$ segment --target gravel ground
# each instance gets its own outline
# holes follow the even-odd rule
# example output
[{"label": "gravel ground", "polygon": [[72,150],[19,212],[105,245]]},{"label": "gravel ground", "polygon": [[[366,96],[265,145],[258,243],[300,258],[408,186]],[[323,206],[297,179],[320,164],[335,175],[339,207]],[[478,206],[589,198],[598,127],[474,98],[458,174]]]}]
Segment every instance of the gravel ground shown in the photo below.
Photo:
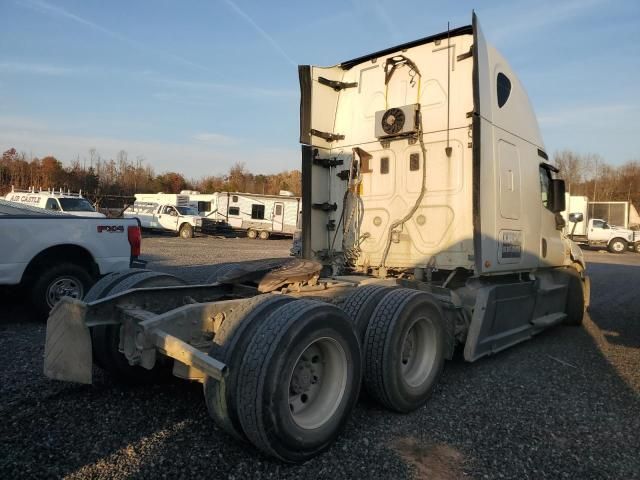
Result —
[{"label": "gravel ground", "polygon": [[[429,478],[640,478],[640,298],[640,255],[587,252],[592,278],[592,308],[583,328],[559,327],[493,357],[469,364],[458,359],[448,363],[434,395],[424,408],[409,415],[393,414],[362,398],[345,432],[329,451],[301,466],[283,465],[220,433],[206,413],[201,386],[175,380],[163,385],[127,387],[117,385],[96,369],[93,386],[82,386],[48,380],[41,374],[45,325],[27,320],[24,308],[15,300],[4,298],[0,326],[0,474],[2,478],[32,477],[107,478],[205,477],[214,479],[275,478],[365,478],[372,479]],[[152,269],[179,274],[192,281],[205,279],[208,263],[287,255],[290,241],[200,238],[189,241],[166,237],[152,237],[143,241],[144,256]]]}]

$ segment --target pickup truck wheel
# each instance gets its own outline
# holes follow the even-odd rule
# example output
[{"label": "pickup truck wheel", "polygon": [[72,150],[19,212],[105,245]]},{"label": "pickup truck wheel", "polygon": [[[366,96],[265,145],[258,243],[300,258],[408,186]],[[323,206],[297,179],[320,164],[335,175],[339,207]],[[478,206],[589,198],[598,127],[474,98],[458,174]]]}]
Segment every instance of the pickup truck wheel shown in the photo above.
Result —
[{"label": "pickup truck wheel", "polygon": [[179,230],[179,234],[181,238],[188,239],[193,238],[194,236],[193,227],[189,224],[186,223],[182,224]]},{"label": "pickup truck wheel", "polygon": [[251,239],[256,239],[258,235],[257,231],[252,229],[249,229],[247,232],[247,237]]},{"label": "pickup truck wheel", "polygon": [[225,320],[215,335],[214,342],[208,355],[221,361],[229,367],[229,373],[223,382],[207,377],[204,383],[204,389],[205,401],[210,415],[219,427],[237,439],[247,441],[240,422],[237,406],[239,396],[238,389],[238,374],[242,360],[248,345],[254,336],[257,329],[268,315],[279,307],[294,300],[293,298],[281,295],[264,295],[255,297],[256,302],[246,314]]},{"label": "pickup truck wheel", "polygon": [[[120,324],[116,325],[104,325],[96,326],[91,329],[94,362],[118,380],[124,383],[146,383],[155,381],[167,373],[161,360],[151,371],[142,367],[130,365],[123,353],[119,351],[120,339]],[[148,287],[186,285],[185,281],[175,276],[158,272],[144,271],[144,272],[121,278],[107,294],[113,295],[130,289]]]},{"label": "pickup truck wheel", "polygon": [[620,254],[624,253],[627,249],[627,242],[624,240],[619,238],[615,238],[609,243],[608,248],[609,252],[613,253]]},{"label": "pickup truck wheel", "polygon": [[267,231],[263,231],[265,230],[259,232],[259,237],[261,240],[265,240],[269,239],[270,235],[271,234]]},{"label": "pickup truck wheel", "polygon": [[396,289],[387,293],[381,300],[374,312],[366,331],[364,346],[365,370],[364,383],[368,393],[386,407],[397,412],[406,413],[421,407],[429,397],[442,371],[445,357],[445,337],[446,333],[443,316],[439,307],[431,297],[419,291],[407,289]]},{"label": "pickup truck wheel", "polygon": [[296,300],[280,307],[268,316],[259,327],[247,348],[239,372],[239,393],[237,399],[241,425],[248,439],[263,452],[288,462],[303,462],[328,448],[343,429],[357,400],[361,377],[361,355],[358,339],[351,322],[339,308],[325,303],[309,300]]},{"label": "pickup truck wheel", "polygon": [[78,299],[82,299],[87,291],[89,290],[95,281],[91,274],[84,268],[76,264],[66,262],[55,265],[46,265],[39,272],[39,276],[31,288],[31,300],[34,308],[39,318],[47,318],[50,310],[63,296],[67,296]]},{"label": "pickup truck wheel", "polygon": [[566,314],[567,316],[563,323],[566,325],[575,326],[582,326],[584,314],[586,310],[585,293],[585,282],[582,278],[581,272],[583,271],[582,267],[578,264],[574,264],[574,267],[566,269],[569,276],[568,290],[567,295]]},{"label": "pickup truck wheel", "polygon": [[372,284],[356,288],[346,299],[341,308],[352,320],[361,343],[364,342],[364,338],[367,326],[374,311],[383,296],[390,291],[393,287]]}]

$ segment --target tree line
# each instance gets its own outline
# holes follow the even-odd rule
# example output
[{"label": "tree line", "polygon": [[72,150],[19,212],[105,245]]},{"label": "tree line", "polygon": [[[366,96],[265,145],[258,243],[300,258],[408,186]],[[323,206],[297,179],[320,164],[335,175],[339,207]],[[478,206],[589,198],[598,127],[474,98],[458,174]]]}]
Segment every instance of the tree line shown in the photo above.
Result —
[{"label": "tree line", "polygon": [[[13,185],[17,188],[61,188],[76,192],[81,190],[89,195],[101,195],[132,196],[136,193],[153,192],[178,193],[182,190],[196,190],[206,193],[218,191],[235,191],[265,194],[278,194],[280,190],[288,190],[297,195],[301,195],[301,171],[294,170],[273,174],[253,174],[241,163],[234,164],[226,174],[206,176],[199,179],[186,179],[181,173],[171,172],[155,173],[153,168],[141,156],[132,161],[125,150],[120,151],[114,159],[104,159],[95,149],[89,150],[89,156],[82,159],[78,157],[66,165],[51,155],[41,158],[29,157],[23,152],[10,149],[3,153],[0,163],[0,194],[5,195]],[[591,154],[579,154],[566,149],[553,155],[560,172],[559,177],[565,179],[567,190],[573,195],[586,195],[592,201],[631,201],[640,207],[640,161],[632,160],[618,166],[612,166],[599,155]]]},{"label": "tree line", "polygon": [[0,164],[0,194],[5,195],[13,187],[25,189],[31,187],[38,189],[60,188],[76,192],[81,190],[91,196],[115,196],[130,197],[137,193],[178,193],[182,190],[196,190],[206,193],[218,191],[236,191],[266,194],[278,194],[280,190],[288,190],[299,196],[301,192],[301,174],[298,169],[274,174],[253,174],[240,162],[232,166],[227,174],[207,176],[199,179],[187,179],[179,172],[164,172],[156,175],[153,168],[141,156],[132,161],[125,150],[120,151],[114,159],[104,159],[95,149],[89,150],[89,156],[82,159],[78,157],[65,165],[52,155],[41,158],[27,156],[24,152],[18,152],[13,148],[4,152]]},{"label": "tree line", "polygon": [[635,205],[640,207],[640,160],[631,160],[619,166],[613,166],[606,162],[601,156],[594,154],[578,154],[569,150],[563,150],[553,156],[559,171],[558,177],[565,180],[567,191],[574,195],[587,196],[590,201],[630,201]]}]

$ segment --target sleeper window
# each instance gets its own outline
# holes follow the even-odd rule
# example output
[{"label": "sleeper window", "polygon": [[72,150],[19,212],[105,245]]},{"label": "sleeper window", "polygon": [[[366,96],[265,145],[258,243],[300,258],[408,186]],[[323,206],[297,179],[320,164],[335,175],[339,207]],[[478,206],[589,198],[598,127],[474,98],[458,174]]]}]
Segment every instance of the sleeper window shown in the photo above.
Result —
[{"label": "sleeper window", "polygon": [[551,180],[550,173],[544,166],[539,168],[541,191],[541,197],[542,203],[545,208],[550,208],[550,188]]},{"label": "sleeper window", "polygon": [[502,73],[498,73],[496,81],[497,89],[497,99],[498,105],[501,109],[505,105],[510,95],[511,89],[511,83],[508,77]]}]

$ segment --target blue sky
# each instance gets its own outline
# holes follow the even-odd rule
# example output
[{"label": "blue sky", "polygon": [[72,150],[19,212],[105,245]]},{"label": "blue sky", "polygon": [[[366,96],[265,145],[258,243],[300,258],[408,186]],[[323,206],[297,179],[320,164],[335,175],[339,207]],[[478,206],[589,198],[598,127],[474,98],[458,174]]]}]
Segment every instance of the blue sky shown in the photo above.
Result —
[{"label": "blue sky", "polygon": [[556,0],[495,2],[395,0],[387,3],[379,0],[325,1],[321,2],[232,0],[0,0],[0,150],[13,147],[36,156],[52,154],[66,163],[75,157],[88,158],[91,147],[108,159],[124,148],[131,159],[141,156],[159,172],[173,170],[191,177],[224,173],[234,163],[241,160],[254,172],[270,173],[299,167],[298,124],[299,106],[297,64],[330,65],[403,42],[443,31],[450,20],[452,28],[471,23],[471,10],[475,8],[487,38],[507,57],[526,87],[537,112],[548,152],[566,148],[583,153],[598,153],[613,165],[640,158],[640,3],[636,0]]}]

